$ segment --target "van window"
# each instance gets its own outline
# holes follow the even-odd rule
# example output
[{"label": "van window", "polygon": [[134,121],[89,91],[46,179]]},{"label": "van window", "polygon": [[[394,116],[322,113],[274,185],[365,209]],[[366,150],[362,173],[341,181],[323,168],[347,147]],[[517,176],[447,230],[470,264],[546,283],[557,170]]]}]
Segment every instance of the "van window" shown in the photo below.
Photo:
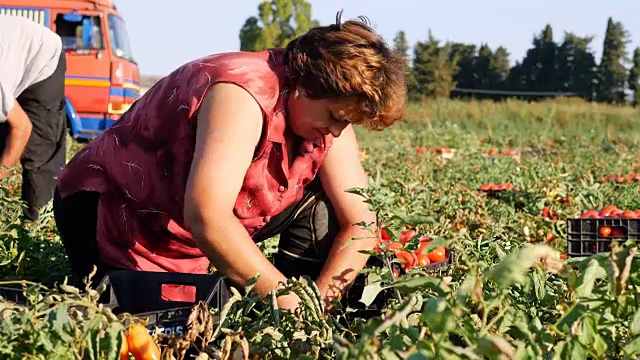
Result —
[{"label": "van window", "polygon": [[[58,14],[56,18],[56,32],[62,39],[64,49],[79,50],[100,50],[104,49],[103,32],[100,23],[100,18],[96,16],[82,16],[82,21],[78,22],[72,22],[64,20],[64,14]],[[89,42],[87,43],[83,33],[84,26],[90,27],[91,36]]]},{"label": "van window", "polygon": [[113,14],[109,14],[108,17],[109,34],[110,34],[112,50],[114,54],[118,57],[126,59],[130,61],[134,61],[132,52],[127,31],[125,25],[124,21],[118,16]]}]

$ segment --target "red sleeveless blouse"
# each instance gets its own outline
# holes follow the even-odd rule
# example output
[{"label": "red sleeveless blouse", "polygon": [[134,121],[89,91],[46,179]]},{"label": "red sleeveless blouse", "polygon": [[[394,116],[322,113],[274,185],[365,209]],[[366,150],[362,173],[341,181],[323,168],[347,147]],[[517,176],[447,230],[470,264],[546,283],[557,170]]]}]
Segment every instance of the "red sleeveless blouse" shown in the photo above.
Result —
[{"label": "red sleeveless blouse", "polygon": [[251,236],[275,215],[302,197],[303,189],[316,175],[332,143],[331,135],[303,141],[290,168],[286,144],[294,139],[286,131],[285,111],[289,91],[285,83],[282,48],[255,52],[239,52],[211,55],[188,63],[180,67],[154,85],[113,125],[74,156],[59,175],[58,186],[62,197],[80,191],[96,191],[101,193],[98,207],[97,242],[101,261],[112,266],[135,270],[201,273],[207,272],[209,261],[196,245],[183,220],[184,194],[195,147],[197,115],[204,96],[211,85],[220,82],[234,83],[246,89],[257,101],[262,109],[265,129],[236,201],[234,213]]}]

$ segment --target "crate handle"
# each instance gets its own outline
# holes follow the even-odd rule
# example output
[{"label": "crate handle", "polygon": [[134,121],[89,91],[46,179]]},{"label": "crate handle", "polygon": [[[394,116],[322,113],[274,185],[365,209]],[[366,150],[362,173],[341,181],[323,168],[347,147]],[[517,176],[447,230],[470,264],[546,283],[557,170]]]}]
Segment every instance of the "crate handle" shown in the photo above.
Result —
[{"label": "crate handle", "polygon": [[160,299],[165,302],[182,302],[195,303],[197,298],[197,293],[198,289],[195,285],[187,284],[178,284],[170,282],[160,282]]}]

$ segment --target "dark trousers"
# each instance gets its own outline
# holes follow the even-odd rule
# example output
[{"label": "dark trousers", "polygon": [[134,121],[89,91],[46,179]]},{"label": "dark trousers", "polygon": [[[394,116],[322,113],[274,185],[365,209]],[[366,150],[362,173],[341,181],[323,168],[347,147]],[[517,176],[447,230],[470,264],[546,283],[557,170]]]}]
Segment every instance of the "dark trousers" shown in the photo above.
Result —
[{"label": "dark trousers", "polygon": [[[280,234],[279,250],[275,255],[275,266],[287,277],[307,275],[314,279],[318,276],[324,264],[333,241],[340,228],[332,207],[322,189],[319,179],[315,179],[305,190],[302,200],[275,216],[256,233],[253,238],[255,242],[260,242]],[[97,210],[99,193],[82,191],[68,196],[62,199],[56,189],[54,200],[55,220],[74,272],[82,278],[89,274],[95,264],[99,271],[94,277],[96,283],[107,272],[113,269],[98,263],[98,251],[96,245]]]},{"label": "dark trousers", "polygon": [[[64,93],[65,87],[66,58],[64,51],[62,51],[57,68],[51,76],[29,87],[18,96],[16,100],[28,116],[32,124],[32,131],[25,149],[21,157],[22,173],[22,192],[21,199],[27,204],[23,214],[27,220],[34,221],[38,218],[40,209],[48,203],[53,198],[58,172],[64,167],[66,160],[66,130]],[[4,150],[9,132],[9,125],[5,122],[0,125],[0,152]]]}]

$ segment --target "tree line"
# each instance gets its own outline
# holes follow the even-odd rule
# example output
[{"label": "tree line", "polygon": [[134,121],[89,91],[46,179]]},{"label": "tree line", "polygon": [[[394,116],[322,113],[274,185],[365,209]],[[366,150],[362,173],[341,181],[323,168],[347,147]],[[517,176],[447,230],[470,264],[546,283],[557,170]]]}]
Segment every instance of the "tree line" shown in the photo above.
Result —
[{"label": "tree line", "polygon": [[[562,41],[555,41],[552,27],[548,24],[534,38],[523,59],[510,66],[509,53],[506,48],[500,46],[493,49],[486,44],[468,44],[457,42],[441,42],[429,30],[427,39],[416,43],[411,51],[404,31],[398,31],[393,40],[393,49],[407,58],[407,75],[410,98],[418,101],[433,98],[455,98],[500,99],[518,97],[533,100],[547,97],[562,96],[580,97],[588,101],[640,104],[640,47],[629,53],[630,35],[621,22],[608,18],[601,56],[598,60],[592,50],[593,36],[581,36],[571,32],[565,32]],[[258,7],[258,16],[250,16],[240,30],[241,51],[255,51],[273,47],[285,46],[287,42],[320,23],[311,17],[311,5],[305,0],[265,0]]]}]

